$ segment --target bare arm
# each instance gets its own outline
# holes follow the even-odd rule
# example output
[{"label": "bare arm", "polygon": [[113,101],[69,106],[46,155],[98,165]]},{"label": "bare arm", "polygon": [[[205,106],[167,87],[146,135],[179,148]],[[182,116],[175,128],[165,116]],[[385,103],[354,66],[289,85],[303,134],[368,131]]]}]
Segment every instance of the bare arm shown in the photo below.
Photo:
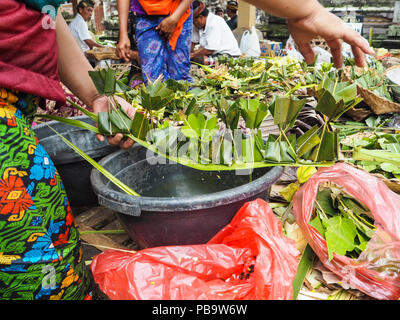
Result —
[{"label": "bare arm", "polygon": [[336,67],[341,67],[342,58],[341,49],[341,42],[342,40],[351,45],[357,66],[361,66],[365,65],[365,54],[374,54],[373,50],[369,47],[368,43],[355,31],[350,28],[339,18],[327,10],[316,0],[302,0],[300,5],[298,0],[244,0],[247,2],[274,15],[287,19],[289,30],[300,51],[308,63],[313,62],[314,54],[309,42],[317,36],[324,38],[331,49],[332,54]]},{"label": "bare arm", "polygon": [[91,39],[86,39],[88,40],[84,40],[84,41],[89,47],[91,49],[94,47],[105,47],[97,43]]},{"label": "bare arm", "polygon": [[165,38],[169,39],[174,31],[178,22],[184,13],[186,12],[193,0],[181,0],[181,1],[177,8],[171,15],[164,19],[162,21],[156,28],[156,30],[159,30],[160,35]]},{"label": "bare arm", "polygon": [[[61,14],[58,14],[56,21],[57,42],[59,49],[58,63],[59,65],[59,75],[60,79],[71,91],[75,95],[84,103],[88,106],[92,108],[94,112],[107,111],[109,106],[107,97],[100,95],[95,86],[88,73],[93,69],[84,55],[70,32],[66,23]],[[133,144],[132,140],[122,141],[122,134],[118,134],[113,137],[107,138],[110,145],[120,145],[121,148],[130,148]],[[121,105],[128,113],[133,116],[134,111],[130,104],[123,100],[120,100]],[[98,135],[99,140],[104,140],[103,136]]]},{"label": "bare arm", "polygon": [[244,0],[247,2],[271,14],[282,18],[293,19],[297,19],[306,17],[310,12],[314,10],[316,6],[322,6],[315,0],[302,0],[300,5],[300,0]]},{"label": "bare arm", "polygon": [[180,4],[179,5],[175,11],[169,16],[172,17],[177,21],[179,21],[179,20],[182,16],[187,10],[190,6],[193,0],[181,0]]},{"label": "bare arm", "polygon": [[94,101],[99,95],[96,88],[88,74],[88,70],[93,70],[87,59],[85,57],[69,30],[65,21],[59,13],[56,20],[57,41],[59,49],[59,55],[58,59],[59,67],[59,75],[62,82],[81,100],[88,106],[92,107]]},{"label": "bare arm", "polygon": [[195,58],[199,56],[204,56],[211,55],[214,51],[203,48],[201,48],[196,51],[192,52],[190,56],[191,59]]},{"label": "bare arm", "polygon": [[120,33],[119,40],[117,46],[117,53],[119,57],[123,58],[126,62],[130,61],[130,50],[131,44],[129,39],[127,27],[128,25],[128,19],[130,7],[130,0],[117,0],[117,5],[119,20],[119,29]]}]

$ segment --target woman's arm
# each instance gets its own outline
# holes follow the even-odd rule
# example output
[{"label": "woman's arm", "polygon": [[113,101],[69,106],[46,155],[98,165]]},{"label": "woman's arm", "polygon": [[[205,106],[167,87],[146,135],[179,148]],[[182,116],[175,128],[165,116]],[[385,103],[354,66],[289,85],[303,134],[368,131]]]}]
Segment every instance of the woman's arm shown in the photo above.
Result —
[{"label": "woman's arm", "polygon": [[[107,97],[99,94],[95,86],[88,73],[93,69],[81,50],[70,32],[66,23],[61,14],[58,14],[56,20],[57,43],[59,50],[58,62],[59,66],[59,74],[61,82],[69,88],[73,94],[77,96],[84,104],[92,108],[94,112],[107,111],[109,106]],[[122,141],[123,135],[119,133],[113,137],[107,138],[110,145],[120,145],[121,148],[130,148],[133,144],[133,140]],[[129,115],[133,117],[134,111],[130,104],[121,99],[120,104],[126,110]],[[104,137],[98,134],[98,139],[103,141]]]},{"label": "woman's arm", "polygon": [[58,13],[56,20],[57,43],[59,48],[58,58],[59,70],[59,75],[62,82],[85,104],[90,107],[93,107],[93,102],[99,95],[96,88],[90,78],[88,71],[93,69],[81,50],[70,32],[66,23],[62,16]]},{"label": "woman's arm", "polygon": [[123,58],[126,62],[130,62],[130,54],[131,44],[129,39],[127,27],[128,25],[128,19],[130,8],[130,0],[117,0],[117,4],[119,21],[119,33],[120,31],[119,40],[117,46],[117,52],[118,56]]},{"label": "woman's arm", "polygon": [[84,40],[84,41],[89,47],[91,50],[94,46],[95,47],[103,48],[104,46],[100,44],[99,44],[91,39],[86,39],[88,40]]},{"label": "woman's arm", "polygon": [[273,15],[283,18],[292,19],[296,19],[303,18],[309,14],[310,12],[314,10],[316,6],[322,6],[315,0],[260,0],[244,0],[247,2]]},{"label": "woman's arm", "polygon": [[207,56],[213,54],[214,51],[203,48],[202,48],[198,49],[198,50],[191,53],[190,56],[191,59],[201,56]]},{"label": "woman's arm", "polygon": [[368,43],[355,31],[349,27],[338,17],[327,10],[316,0],[302,0],[300,5],[299,0],[245,0],[247,2],[274,15],[287,19],[289,30],[300,51],[308,63],[312,62],[314,58],[314,53],[310,45],[310,41],[318,36],[324,38],[331,49],[332,54],[336,67],[340,68],[342,63],[341,41],[344,41],[351,45],[355,58],[356,63],[359,67],[365,65],[365,54],[374,54],[373,50],[369,47]]},{"label": "woman's arm", "polygon": [[181,1],[177,8],[171,15],[164,19],[162,21],[155,29],[159,31],[160,36],[161,36],[166,39],[169,39],[174,31],[178,22],[182,16],[187,10],[190,6],[193,0],[181,0]]}]

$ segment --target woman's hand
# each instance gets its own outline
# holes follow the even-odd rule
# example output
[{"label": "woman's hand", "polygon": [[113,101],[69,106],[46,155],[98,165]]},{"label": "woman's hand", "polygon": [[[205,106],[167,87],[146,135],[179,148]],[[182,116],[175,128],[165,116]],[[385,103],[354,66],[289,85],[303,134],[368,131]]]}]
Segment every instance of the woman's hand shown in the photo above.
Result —
[{"label": "woman's hand", "polygon": [[131,49],[131,45],[128,34],[123,34],[121,33],[118,44],[116,46],[117,55],[121,58],[122,58],[127,62],[129,62],[131,59],[130,53]]},{"label": "woman's hand", "polygon": [[[119,146],[123,149],[128,149],[134,145],[134,141],[130,139],[124,139],[123,134],[119,133],[112,137],[108,137],[108,143],[112,146]],[[109,102],[107,96],[99,96],[95,98],[92,104],[93,110],[96,113],[109,110]],[[131,105],[126,101],[120,97],[115,96],[116,99],[121,106],[126,112],[131,119],[133,118],[135,111]],[[97,133],[97,139],[100,141],[104,141],[104,136]]]},{"label": "woman's hand", "polygon": [[178,22],[174,16],[168,16],[168,17],[162,20],[161,22],[156,28],[158,31],[161,37],[165,39],[165,40],[169,40],[169,39],[174,31]]},{"label": "woman's hand", "polygon": [[349,27],[338,17],[327,10],[319,4],[310,14],[303,18],[299,19],[288,19],[288,27],[291,34],[298,47],[298,49],[305,59],[307,63],[312,63],[314,57],[314,53],[309,42],[318,36],[324,38],[331,50],[335,67],[342,68],[342,47],[341,42],[342,40],[351,45],[357,66],[361,67],[365,65],[365,54],[374,54],[374,52],[369,46],[363,37]]}]

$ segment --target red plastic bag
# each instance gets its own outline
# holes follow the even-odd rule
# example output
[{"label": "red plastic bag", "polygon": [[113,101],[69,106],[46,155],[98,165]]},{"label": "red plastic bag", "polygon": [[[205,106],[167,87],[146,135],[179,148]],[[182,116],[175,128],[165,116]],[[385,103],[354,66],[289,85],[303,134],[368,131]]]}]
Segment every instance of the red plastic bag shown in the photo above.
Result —
[{"label": "red plastic bag", "polygon": [[95,280],[102,291],[112,299],[177,300],[211,300],[268,299],[272,300],[283,299],[291,299],[293,295],[292,283],[297,271],[299,253],[295,246],[295,242],[283,235],[280,221],[275,217],[267,202],[259,199],[247,203],[240,209],[231,222],[206,244],[187,246],[167,246],[144,249],[135,253],[130,253],[112,250],[104,252],[94,257],[91,268]]},{"label": "red plastic bag", "polygon": [[[331,167],[321,169],[304,184],[295,195],[293,201],[293,210],[297,222],[309,244],[322,262],[327,268],[342,278],[342,285],[360,290],[368,295],[378,299],[400,299],[400,196],[393,192],[378,178],[366,172],[344,163],[338,163]],[[308,224],[314,214],[314,203],[318,190],[318,186],[325,182],[331,182],[343,187],[346,192],[369,208],[374,218],[377,229],[365,249],[357,259],[353,259],[333,253],[333,259],[329,261],[326,241],[316,229]]]}]

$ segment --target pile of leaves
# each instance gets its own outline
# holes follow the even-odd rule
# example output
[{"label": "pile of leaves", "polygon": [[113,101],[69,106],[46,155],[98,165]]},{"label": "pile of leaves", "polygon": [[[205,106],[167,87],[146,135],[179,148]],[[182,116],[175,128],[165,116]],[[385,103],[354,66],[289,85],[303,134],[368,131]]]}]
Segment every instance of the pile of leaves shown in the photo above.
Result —
[{"label": "pile of leaves", "polygon": [[371,238],[375,230],[374,221],[368,208],[345,192],[342,188],[330,183],[320,185],[314,205],[315,211],[315,215],[309,223],[312,226],[324,237],[327,243],[327,247],[330,261],[333,257],[333,252],[341,255],[345,255],[351,258],[356,259],[365,248],[367,243]]},{"label": "pile of leaves", "polygon": [[389,84],[389,80],[384,75],[385,70],[383,66],[381,61],[375,60],[369,63],[367,67],[362,69],[355,66],[354,63],[354,59],[347,59],[344,63],[348,65],[348,71],[350,79],[355,83],[379,96],[393,102],[392,90]]},{"label": "pile of leaves", "polygon": [[[269,204],[282,224],[284,234],[295,241],[297,249],[302,253],[299,263],[297,275],[293,283],[294,299],[335,300],[370,299],[366,294],[354,289],[344,289],[342,285],[342,279],[324,266],[307,242],[295,219],[292,208],[294,195],[297,191],[317,170],[313,167],[300,167],[293,170],[286,171],[279,183],[272,186],[269,198]],[[373,221],[367,208],[334,184],[321,185],[314,206],[314,214],[309,224],[315,228],[327,241],[330,255],[334,253],[346,255],[352,258],[357,258],[374,232]]]},{"label": "pile of leaves", "polygon": [[389,179],[400,179],[400,134],[393,128],[386,127],[391,117],[382,118],[379,116],[372,116],[366,119],[364,123],[348,121],[342,124],[335,124],[335,127],[340,128],[340,141],[341,149],[344,155],[343,160],[347,162],[355,165],[373,174],[380,174]]},{"label": "pile of leaves", "polygon": [[281,92],[285,93],[289,91],[293,92],[301,87],[306,86],[306,81],[304,77],[305,72],[301,63],[296,59],[289,57],[264,57],[260,59],[248,58],[241,58],[235,59],[222,56],[218,58],[214,67],[199,65],[202,71],[195,75],[193,85],[197,87],[222,93],[223,92],[232,96],[252,97],[256,96],[265,97],[271,97],[271,92]]}]

